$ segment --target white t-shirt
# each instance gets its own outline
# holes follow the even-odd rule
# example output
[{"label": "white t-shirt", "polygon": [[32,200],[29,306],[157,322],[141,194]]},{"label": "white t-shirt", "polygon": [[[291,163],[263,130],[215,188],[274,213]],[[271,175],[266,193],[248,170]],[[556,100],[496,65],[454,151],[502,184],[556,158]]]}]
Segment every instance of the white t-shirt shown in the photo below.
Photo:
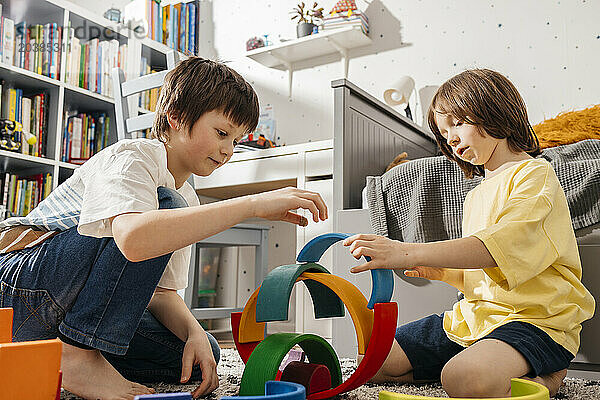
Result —
[{"label": "white t-shirt", "polygon": [[[112,228],[110,218],[123,213],[142,212],[159,209],[157,190],[160,185],[175,190],[183,196],[189,206],[195,206],[200,204],[194,189],[186,181],[180,189],[175,189],[175,180],[167,168],[167,157],[164,144],[156,139],[135,139],[120,141],[97,153],[78,169],[31,212],[25,217],[10,218],[0,224],[0,228],[17,225],[27,225],[40,226],[50,230],[65,230],[77,225],[79,234],[95,237],[112,237]],[[163,288],[177,290],[186,288],[191,252],[191,245],[174,252],[158,285]]]}]

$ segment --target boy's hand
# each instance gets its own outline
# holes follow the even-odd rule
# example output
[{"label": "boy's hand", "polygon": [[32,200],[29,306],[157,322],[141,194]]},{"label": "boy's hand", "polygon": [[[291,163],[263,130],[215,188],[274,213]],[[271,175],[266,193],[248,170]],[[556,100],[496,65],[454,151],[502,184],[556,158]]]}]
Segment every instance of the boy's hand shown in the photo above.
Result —
[{"label": "boy's hand", "polygon": [[182,360],[182,369],[181,382],[184,383],[190,379],[193,365],[199,365],[202,372],[202,383],[191,393],[194,398],[206,395],[214,391],[219,385],[219,381],[217,373],[217,365],[215,361],[210,343],[206,334],[203,332],[197,335],[189,337],[185,344]]},{"label": "boy's hand", "polygon": [[250,204],[253,210],[254,216],[270,220],[276,220],[288,222],[303,226],[308,225],[308,219],[292,210],[303,209],[309,210],[312,215],[314,222],[327,219],[328,215],[327,208],[320,194],[313,192],[292,187],[279,189],[250,196]]},{"label": "boy's hand", "polygon": [[360,272],[372,269],[410,268],[411,266],[407,264],[407,254],[403,248],[408,244],[381,236],[372,234],[360,234],[349,237],[343,241],[344,246],[348,246],[351,253],[357,260],[366,255],[372,260],[349,270],[354,273]]}]

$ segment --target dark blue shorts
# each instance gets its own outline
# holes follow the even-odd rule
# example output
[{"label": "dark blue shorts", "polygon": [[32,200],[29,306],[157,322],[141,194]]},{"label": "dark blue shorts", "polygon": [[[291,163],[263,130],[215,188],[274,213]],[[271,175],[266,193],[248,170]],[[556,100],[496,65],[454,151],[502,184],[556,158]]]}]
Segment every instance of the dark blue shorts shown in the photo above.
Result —
[{"label": "dark blue shorts", "polygon": [[[439,315],[431,315],[422,319],[406,324],[397,328],[395,338],[407,356],[413,368],[413,378],[418,381],[431,381],[440,380],[441,371],[445,364],[453,357],[465,348],[447,338],[443,326],[443,313]],[[522,354],[529,363],[532,370],[527,376],[533,377],[546,375],[567,368],[574,357],[571,353],[555,342],[543,331],[531,324],[517,321],[508,323],[499,327],[480,340],[493,338],[504,342],[510,345]]]}]

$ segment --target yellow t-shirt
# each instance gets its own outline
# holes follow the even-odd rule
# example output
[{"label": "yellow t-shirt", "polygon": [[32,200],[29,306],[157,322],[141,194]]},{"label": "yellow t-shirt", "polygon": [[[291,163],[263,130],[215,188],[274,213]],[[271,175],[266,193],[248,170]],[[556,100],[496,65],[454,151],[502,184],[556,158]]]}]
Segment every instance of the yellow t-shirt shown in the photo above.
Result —
[{"label": "yellow t-shirt", "polygon": [[556,342],[575,355],[579,349],[581,323],[593,315],[595,304],[593,297],[581,282],[582,271],[577,245],[565,196],[552,166],[544,159],[530,159],[514,165],[483,181],[467,195],[464,205],[463,237],[475,236],[483,242],[495,261],[498,267],[464,271],[464,299],[454,305],[453,310],[445,313],[443,325],[449,339],[465,347],[470,345],[503,324],[514,321],[521,321],[531,323],[544,331]]}]

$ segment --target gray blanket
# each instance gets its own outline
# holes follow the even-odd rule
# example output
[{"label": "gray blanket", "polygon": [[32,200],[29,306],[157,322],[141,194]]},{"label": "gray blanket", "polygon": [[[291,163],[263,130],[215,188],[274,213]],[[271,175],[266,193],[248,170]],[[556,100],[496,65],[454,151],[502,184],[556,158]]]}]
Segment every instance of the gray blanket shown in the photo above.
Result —
[{"label": "gray blanket", "polygon": [[[375,233],[408,242],[425,242],[460,238],[463,203],[467,193],[480,182],[482,178],[466,179],[458,166],[443,156],[419,159],[399,165],[381,176],[367,178],[367,198],[371,224]],[[575,231],[600,222],[600,140],[589,139],[573,144],[546,149],[539,157],[543,157],[551,163],[565,192]]]}]

